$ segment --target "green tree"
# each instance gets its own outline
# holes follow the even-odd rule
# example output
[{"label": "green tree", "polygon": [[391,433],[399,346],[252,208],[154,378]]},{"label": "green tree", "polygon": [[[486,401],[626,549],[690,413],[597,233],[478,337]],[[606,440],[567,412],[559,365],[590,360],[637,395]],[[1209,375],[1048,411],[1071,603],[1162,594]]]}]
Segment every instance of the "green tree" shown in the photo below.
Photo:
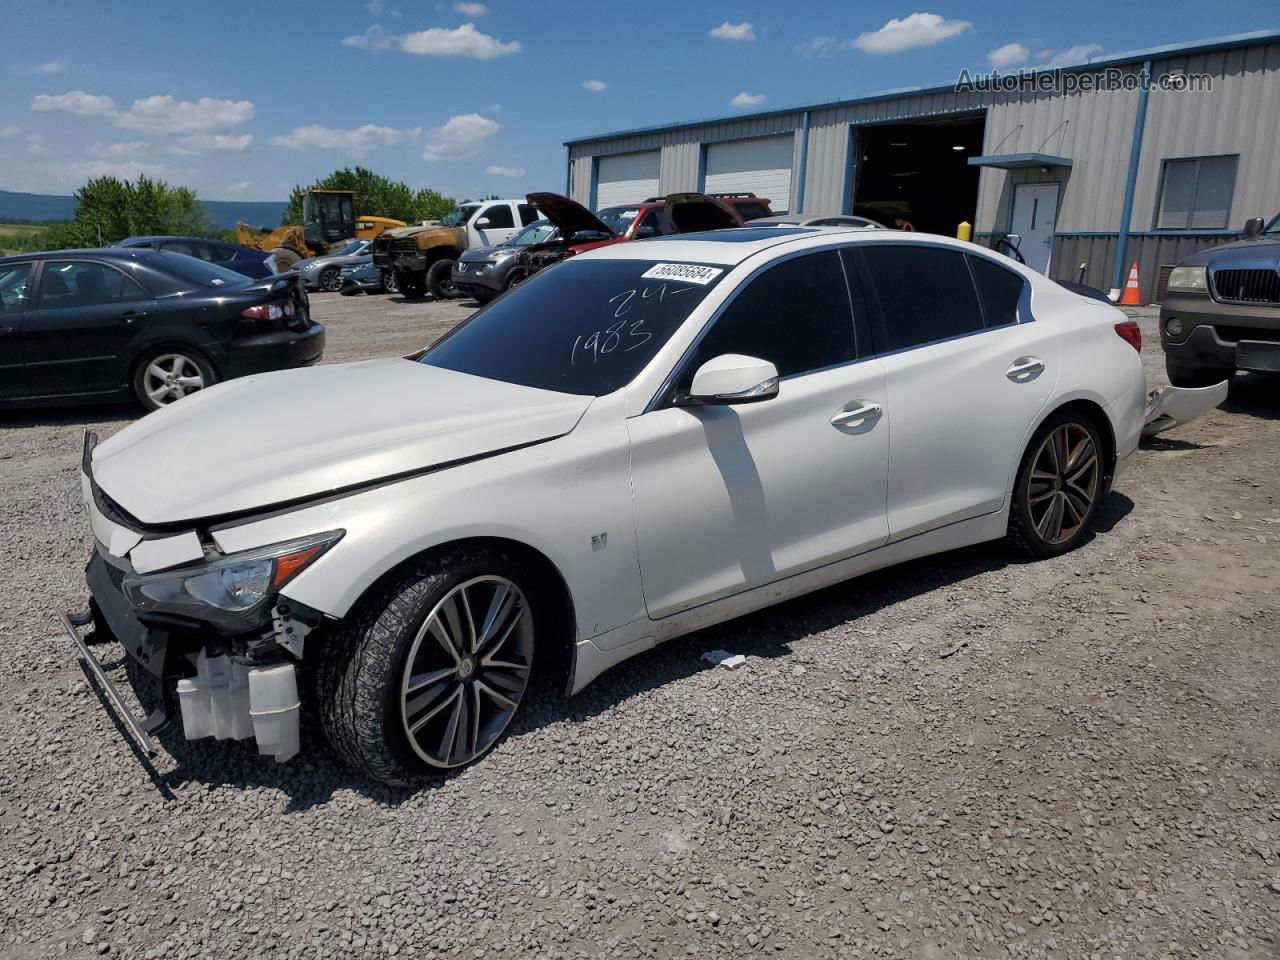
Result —
[{"label": "green tree", "polygon": [[426,220],[439,220],[457,205],[455,200],[429,188],[423,188],[415,194],[410,222]]},{"label": "green tree", "polygon": [[140,176],[135,183],[108,176],[91,179],[75,193],[77,204],[71,220],[52,225],[43,237],[45,249],[59,249],[108,245],[130,236],[174,234],[192,236],[216,236],[217,230],[206,210],[199,202],[194,191],[186,188],[172,188],[163,182]]},{"label": "green tree", "polygon": [[308,190],[351,190],[354,195],[355,215],[383,216],[410,222],[426,219],[438,219],[454,207],[454,201],[433,190],[423,188],[416,193],[406,184],[381,175],[360,166],[337,170],[307,186],[295,186],[291,192],[289,202],[281,220],[282,225],[303,223],[302,197]]}]

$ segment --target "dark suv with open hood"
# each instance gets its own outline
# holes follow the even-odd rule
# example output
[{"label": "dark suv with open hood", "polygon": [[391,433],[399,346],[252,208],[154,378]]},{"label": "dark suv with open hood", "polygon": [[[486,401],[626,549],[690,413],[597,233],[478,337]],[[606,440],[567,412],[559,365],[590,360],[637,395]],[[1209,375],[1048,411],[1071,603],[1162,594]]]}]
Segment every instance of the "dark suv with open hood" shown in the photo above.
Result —
[{"label": "dark suv with open hood", "polygon": [[1184,259],[1171,273],[1160,313],[1160,333],[1170,381],[1176,386],[1205,386],[1231,377],[1237,370],[1280,372],[1280,214],[1264,227],[1261,218],[1248,221],[1243,240],[1205,250]]}]

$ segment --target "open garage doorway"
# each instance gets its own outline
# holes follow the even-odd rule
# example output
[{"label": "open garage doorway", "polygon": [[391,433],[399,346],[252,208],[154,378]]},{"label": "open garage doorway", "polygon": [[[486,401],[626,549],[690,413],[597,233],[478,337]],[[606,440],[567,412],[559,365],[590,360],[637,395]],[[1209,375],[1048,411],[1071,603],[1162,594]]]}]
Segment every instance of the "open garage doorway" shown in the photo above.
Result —
[{"label": "open garage doorway", "polygon": [[984,114],[909,122],[858,126],[852,129],[852,143],[857,161],[853,167],[852,212],[893,228],[896,218],[901,217],[919,231],[954,236],[961,221],[975,222],[980,168],[968,165],[967,158],[981,155],[985,124]]}]

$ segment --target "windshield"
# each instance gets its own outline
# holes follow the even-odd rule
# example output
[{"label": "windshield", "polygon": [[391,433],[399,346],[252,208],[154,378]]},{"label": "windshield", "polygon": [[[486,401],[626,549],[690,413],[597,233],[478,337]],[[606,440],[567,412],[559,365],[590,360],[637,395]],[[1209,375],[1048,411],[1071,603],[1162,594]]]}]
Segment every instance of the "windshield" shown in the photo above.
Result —
[{"label": "windshield", "polygon": [[579,395],[602,396],[630,383],[727,271],[725,267],[688,264],[663,264],[650,261],[569,259],[536,275],[477,313],[434,346],[421,359],[421,363],[496,380]]},{"label": "windshield", "polygon": [[441,221],[444,226],[458,226],[466,222],[476,211],[479,207],[479,204],[465,204],[456,207],[444,216]]},{"label": "windshield", "polygon": [[630,207],[620,206],[603,209],[597,212],[596,217],[616,235],[621,236],[627,232],[640,211],[640,207]]},{"label": "windshield", "polygon": [[159,265],[166,271],[199,286],[213,287],[239,285],[247,282],[249,278],[242,274],[196,258],[181,254],[166,252],[156,253],[154,263]]},{"label": "windshield", "polygon": [[1280,214],[1278,214],[1264,230],[1264,235],[1280,235]]},{"label": "windshield", "polygon": [[522,246],[545,242],[551,239],[556,233],[556,229],[548,220],[540,220],[531,224],[506,243],[510,246]]}]

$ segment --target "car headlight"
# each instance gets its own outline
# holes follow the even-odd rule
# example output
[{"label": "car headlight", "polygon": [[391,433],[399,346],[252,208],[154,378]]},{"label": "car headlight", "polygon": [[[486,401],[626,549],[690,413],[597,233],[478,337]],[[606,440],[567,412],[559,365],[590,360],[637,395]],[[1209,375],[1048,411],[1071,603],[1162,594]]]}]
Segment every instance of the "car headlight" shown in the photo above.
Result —
[{"label": "car headlight", "polygon": [[334,530],[312,536],[229,555],[150,574],[127,573],[122,584],[125,594],[139,613],[168,613],[208,623],[220,632],[230,634],[252,629],[265,623],[276,595],[289,582],[341,539],[345,531]]},{"label": "car headlight", "polygon": [[1167,288],[1170,292],[1204,294],[1208,292],[1207,286],[1207,269],[1202,266],[1189,266],[1187,267],[1177,267],[1172,270],[1169,277]]}]

